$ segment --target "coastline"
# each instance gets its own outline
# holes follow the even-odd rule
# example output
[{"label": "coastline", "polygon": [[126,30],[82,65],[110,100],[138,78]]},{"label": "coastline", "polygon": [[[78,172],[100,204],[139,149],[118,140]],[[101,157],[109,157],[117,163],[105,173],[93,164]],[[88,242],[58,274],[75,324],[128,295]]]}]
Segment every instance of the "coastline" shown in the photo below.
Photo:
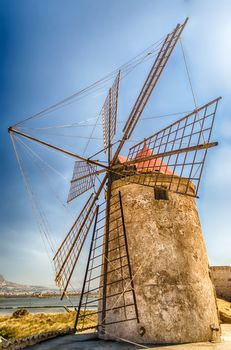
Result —
[{"label": "coastline", "polygon": [[[34,292],[30,293],[6,294],[0,294],[0,300],[14,298],[34,298],[32,297],[39,298],[59,298],[61,295],[59,291],[56,293],[44,293]],[[70,293],[66,293],[66,296],[69,297],[78,297],[82,294],[79,292],[72,293],[72,292]],[[91,293],[88,295],[91,297],[97,297],[97,294]]]},{"label": "coastline", "polygon": [[[13,296],[0,298],[0,315],[9,315],[18,309],[25,309],[32,314],[43,313],[51,314],[52,313],[62,313],[74,311],[77,307],[78,308],[80,296],[78,294],[66,299],[60,300],[60,295],[52,295],[40,297],[35,295],[31,296],[25,295],[27,296]],[[92,295],[92,301],[91,306],[94,310],[97,306],[97,303],[94,303],[94,299],[97,299]]]},{"label": "coastline", "polygon": [[[21,293],[23,294],[3,295],[0,294],[0,300],[10,299],[15,298],[33,298],[59,298],[60,296],[61,295],[57,293],[56,295],[55,293],[49,294],[31,293],[32,294],[25,293]],[[70,297],[77,297],[81,294],[79,293],[70,293],[72,294],[67,294],[69,298]]]}]

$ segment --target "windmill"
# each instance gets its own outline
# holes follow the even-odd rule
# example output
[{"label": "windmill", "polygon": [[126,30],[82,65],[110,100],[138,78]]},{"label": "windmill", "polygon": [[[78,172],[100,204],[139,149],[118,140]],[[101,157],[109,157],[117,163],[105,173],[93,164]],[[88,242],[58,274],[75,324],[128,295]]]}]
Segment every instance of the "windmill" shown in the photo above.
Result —
[{"label": "windmill", "polygon": [[[174,30],[166,36],[123,129],[123,136],[116,148],[112,140],[116,133],[116,124],[120,71],[116,76],[103,105],[102,114],[104,141],[104,151],[107,155],[107,165],[95,160],[93,156],[86,158],[38,139],[21,131],[14,127],[9,127],[9,132],[17,134],[72,156],[76,158],[68,199],[68,203],[95,186],[95,179],[99,174],[104,173],[100,186],[92,193],[54,256],[55,280],[64,297],[87,237],[91,232],[91,240],[84,279],[74,328],[79,332],[88,329],[97,329],[101,337],[122,339],[126,337],[132,341],[165,343],[209,340],[219,330],[216,305],[207,267],[207,259],[194,199],[197,195],[206,156],[209,148],[216,146],[218,142],[210,142],[211,134],[219,98],[204,105],[170,125],[131,147],[127,157],[121,157],[120,152],[131,136],[187,22],[187,18],[183,24],[178,24]],[[179,273],[182,289],[182,301],[176,302],[173,276],[167,276],[172,280],[167,301],[158,294],[165,290],[159,285],[164,285],[163,279],[169,274],[165,271],[172,269],[166,261],[164,242],[168,253],[181,243],[186,256],[172,256]],[[201,305],[198,301],[200,292],[195,284],[196,279],[202,279],[200,289],[207,292],[209,311],[203,317],[200,310]],[[195,295],[192,322],[187,326],[191,293],[181,280],[187,276],[189,285]],[[147,279],[151,281],[148,285],[152,287],[155,298],[143,293]],[[162,234],[155,236],[151,251],[143,251],[151,244],[153,227]],[[179,266],[194,254],[195,266],[191,262],[186,266]],[[188,226],[189,235],[185,237],[183,218]],[[105,200],[101,203],[97,203],[105,187]],[[97,303],[98,308],[95,312],[91,310],[92,303]],[[180,234],[186,241],[185,246],[179,239]],[[157,226],[164,220],[162,232]],[[159,310],[165,305],[164,316]],[[177,210],[180,214],[178,223]],[[178,323],[176,317],[182,320]],[[178,286],[176,278],[174,283]]]}]

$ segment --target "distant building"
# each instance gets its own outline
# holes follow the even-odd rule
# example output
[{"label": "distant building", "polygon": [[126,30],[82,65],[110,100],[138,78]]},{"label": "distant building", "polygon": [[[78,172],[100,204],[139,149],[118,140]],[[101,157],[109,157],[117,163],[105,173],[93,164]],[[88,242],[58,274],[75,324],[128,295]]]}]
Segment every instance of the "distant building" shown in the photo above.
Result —
[{"label": "distant building", "polygon": [[213,266],[209,269],[211,269],[211,277],[213,281],[216,290],[217,296],[227,300],[231,302],[231,266]]}]

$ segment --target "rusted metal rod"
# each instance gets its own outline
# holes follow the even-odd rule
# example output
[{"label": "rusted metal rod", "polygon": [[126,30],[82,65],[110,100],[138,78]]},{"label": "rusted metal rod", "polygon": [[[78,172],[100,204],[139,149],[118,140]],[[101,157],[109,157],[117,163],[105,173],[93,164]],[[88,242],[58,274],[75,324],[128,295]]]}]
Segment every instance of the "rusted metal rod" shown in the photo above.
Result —
[{"label": "rusted metal rod", "polygon": [[80,314],[82,301],[83,299],[84,293],[87,277],[88,272],[90,263],[91,254],[93,247],[94,241],[95,239],[97,222],[98,218],[99,206],[97,206],[96,210],[95,221],[92,235],[90,248],[88,256],[87,264],[85,272],[84,281],[82,287],[82,291],[80,297],[77,313],[74,325],[74,329],[76,332]]},{"label": "rusted metal rod", "polygon": [[127,161],[120,166],[121,167],[128,165],[134,164],[147,161],[154,159],[165,157],[166,157],[177,154],[187,152],[191,152],[204,149],[208,149],[212,147],[214,147],[218,145],[218,142],[214,142],[210,143],[200,144],[199,145],[183,148],[175,150],[168,151],[161,153],[148,156],[140,158],[137,158]]},{"label": "rusted metal rod", "polygon": [[126,141],[131,135],[145,107],[165,67],[183,30],[186,25],[188,19],[187,17],[182,25],[178,24],[172,33],[167,35],[154,63],[147,77],[139,95],[128,118],[123,131],[124,133],[121,141],[113,157],[112,164],[116,162],[118,156],[123,146]]},{"label": "rusted metal rod", "polygon": [[[80,232],[86,221],[88,216],[96,201],[97,201],[100,194],[107,179],[107,176],[105,176],[91,204],[89,208],[85,218],[78,231],[79,232]],[[60,271],[56,274],[56,278],[60,275],[61,271],[63,268],[69,255],[70,254],[68,254],[61,267],[60,266]],[[59,248],[54,257],[53,260],[55,259],[58,253],[62,247],[65,241],[65,239],[62,244]],[[77,236],[76,238],[73,242],[70,249],[71,251],[74,246],[74,245],[76,242]],[[74,227],[76,223],[77,219],[72,226],[67,235],[68,236],[70,232]],[[88,199],[92,198],[92,194],[91,197]]]},{"label": "rusted metal rod", "polygon": [[76,183],[74,182],[82,180],[90,176],[98,175],[108,170],[104,169],[101,169],[101,170],[96,171],[83,176],[82,176],[70,181],[72,183]]},{"label": "rusted metal rod", "polygon": [[[145,140],[146,142],[153,138],[158,134],[165,131],[165,130],[170,128],[179,123],[187,119],[195,114],[197,115],[200,111],[213,104],[219,102],[222,98],[223,97],[219,97],[215,99],[214,99],[200,107],[195,109],[190,113],[184,116],[173,123],[160,130],[156,133],[150,136],[144,140],[141,141],[134,146],[133,146],[129,149],[133,149],[133,148],[138,146],[144,142]],[[199,119],[200,120],[204,118]],[[197,119],[196,120],[197,122]],[[189,124],[188,125],[189,127]]]},{"label": "rusted metal rod", "polygon": [[107,170],[109,170],[107,166],[96,161],[88,159],[76,154],[76,153],[71,152],[56,146],[42,140],[36,138],[28,134],[22,132],[12,127],[9,127],[8,130],[9,133],[13,133],[17,134],[26,138],[34,141],[48,147],[56,150],[63,153],[75,158],[79,159],[86,162],[87,163],[92,164],[98,166]]}]

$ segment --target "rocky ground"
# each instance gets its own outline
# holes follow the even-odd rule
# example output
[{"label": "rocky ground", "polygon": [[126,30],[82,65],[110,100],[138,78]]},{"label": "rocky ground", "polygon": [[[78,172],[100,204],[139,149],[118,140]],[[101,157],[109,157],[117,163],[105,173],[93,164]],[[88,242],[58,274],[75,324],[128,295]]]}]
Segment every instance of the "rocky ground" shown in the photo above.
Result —
[{"label": "rocky ground", "polygon": [[230,323],[231,325],[231,302],[226,301],[221,299],[217,299],[217,301],[220,317],[221,322],[226,323]]}]

